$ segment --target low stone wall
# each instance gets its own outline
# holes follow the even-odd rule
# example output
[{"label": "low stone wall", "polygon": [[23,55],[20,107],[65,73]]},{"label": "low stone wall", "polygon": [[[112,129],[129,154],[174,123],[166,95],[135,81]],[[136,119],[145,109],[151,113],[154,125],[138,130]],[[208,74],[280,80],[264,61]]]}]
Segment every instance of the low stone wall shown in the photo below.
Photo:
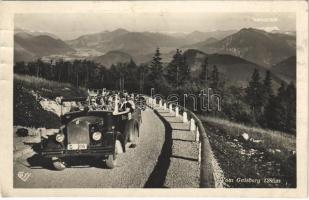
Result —
[{"label": "low stone wall", "polygon": [[200,188],[209,188],[220,187],[221,183],[216,183],[216,181],[220,181],[215,176],[214,167],[215,159],[208,139],[207,134],[200,119],[191,111],[183,107],[178,105],[170,104],[163,99],[158,100],[145,96],[148,106],[154,108],[154,106],[158,106],[164,110],[166,110],[173,114],[177,117],[181,117],[184,124],[185,123],[190,123],[190,131],[195,131],[195,139],[199,144],[199,152],[198,161],[200,164]]}]

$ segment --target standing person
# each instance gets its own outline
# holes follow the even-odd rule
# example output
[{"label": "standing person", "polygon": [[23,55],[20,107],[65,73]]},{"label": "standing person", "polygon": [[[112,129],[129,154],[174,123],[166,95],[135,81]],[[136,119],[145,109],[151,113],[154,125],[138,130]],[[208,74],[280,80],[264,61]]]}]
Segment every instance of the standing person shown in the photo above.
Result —
[{"label": "standing person", "polygon": [[124,95],[122,95],[120,96],[119,107],[120,112],[121,111],[125,111],[126,109],[126,99]]},{"label": "standing person", "polygon": [[131,97],[133,96],[128,96],[126,102],[126,108],[127,106],[130,110],[130,112],[134,112],[134,111],[136,108],[134,101],[135,100]]},{"label": "standing person", "polygon": [[107,104],[106,108],[108,111],[112,111],[114,107],[113,106],[113,100],[111,96],[107,97]]}]

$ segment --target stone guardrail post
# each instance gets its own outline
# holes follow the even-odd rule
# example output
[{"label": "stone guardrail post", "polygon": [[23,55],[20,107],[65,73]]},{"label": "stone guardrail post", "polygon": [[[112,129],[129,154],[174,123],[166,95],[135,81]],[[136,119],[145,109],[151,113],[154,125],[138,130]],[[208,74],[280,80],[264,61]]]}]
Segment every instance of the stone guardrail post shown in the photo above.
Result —
[{"label": "stone guardrail post", "polygon": [[183,114],[183,123],[187,123],[188,121],[187,114],[188,113],[184,111]]},{"label": "stone guardrail post", "polygon": [[178,117],[179,115],[179,107],[176,107],[175,110],[175,116]]},{"label": "stone guardrail post", "polygon": [[196,142],[199,142],[199,136],[200,138],[199,129],[197,126],[196,131],[196,139],[195,137]]},{"label": "stone guardrail post", "polygon": [[196,128],[195,121],[193,118],[191,118],[190,123],[190,131],[195,131]]},{"label": "stone guardrail post", "polygon": [[163,108],[165,111],[167,109],[167,105],[168,104],[164,103]]},{"label": "stone guardrail post", "polygon": [[198,158],[198,163],[201,163],[201,159],[202,149],[202,145],[201,144],[203,143],[199,142],[199,144],[198,151],[199,149]]},{"label": "stone guardrail post", "polygon": [[162,99],[160,99],[159,103],[159,107],[162,108]]},{"label": "stone guardrail post", "polygon": [[169,112],[172,113],[173,112],[172,105],[173,104],[169,104]]}]

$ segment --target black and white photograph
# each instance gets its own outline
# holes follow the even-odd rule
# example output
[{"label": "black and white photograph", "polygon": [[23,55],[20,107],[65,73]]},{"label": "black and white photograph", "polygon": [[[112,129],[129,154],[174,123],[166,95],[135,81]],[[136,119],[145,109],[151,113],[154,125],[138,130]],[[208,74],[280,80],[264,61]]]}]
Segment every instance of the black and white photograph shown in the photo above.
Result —
[{"label": "black and white photograph", "polygon": [[298,169],[298,139],[300,130],[298,124],[298,95],[299,89],[297,72],[299,60],[297,13],[277,10],[231,12],[187,11],[169,12],[167,8],[160,12],[143,12],[133,5],[132,12],[109,11],[95,12],[26,12],[14,13],[13,26],[12,107],[13,133],[8,134],[13,138],[12,176],[14,189],[127,188],[212,188],[291,189],[300,188]]}]

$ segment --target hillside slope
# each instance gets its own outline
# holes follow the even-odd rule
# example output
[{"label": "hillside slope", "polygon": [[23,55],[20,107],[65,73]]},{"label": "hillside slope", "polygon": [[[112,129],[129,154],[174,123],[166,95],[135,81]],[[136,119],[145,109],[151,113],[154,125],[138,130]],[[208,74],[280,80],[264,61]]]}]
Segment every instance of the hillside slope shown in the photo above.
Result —
[{"label": "hillside slope", "polygon": [[213,53],[228,54],[236,56],[243,58],[247,60],[269,68],[273,65],[287,58],[296,54],[296,40],[295,36],[287,35],[286,34],[272,33],[256,29],[248,28],[244,28],[236,33],[226,37],[218,42],[210,43],[200,42],[190,48],[195,48],[203,51],[207,53]]},{"label": "hillside slope", "polygon": [[104,66],[108,69],[110,68],[112,64],[123,63],[129,63],[132,58],[129,54],[123,52],[117,51],[111,51],[101,56],[95,57],[92,59],[96,62],[99,63]]},{"label": "hillside slope", "polygon": [[185,50],[184,55],[186,60],[189,65],[192,77],[197,79],[202,70],[201,66],[203,62],[206,57],[208,58],[208,69],[210,73],[214,65],[216,65],[222,77],[226,82],[226,84],[235,85],[246,86],[248,82],[251,78],[251,75],[256,67],[259,71],[262,77],[264,77],[266,69],[256,64],[235,56],[223,54],[207,54],[201,51],[190,49],[186,51]]},{"label": "hillside slope", "polygon": [[14,126],[20,125],[19,126],[31,127],[40,128],[38,127],[53,128],[59,128],[60,124],[60,119],[55,113],[45,110],[42,106],[41,101],[45,99],[54,99],[57,97],[61,96],[69,98],[70,97],[78,97],[86,95],[86,91],[74,87],[69,84],[64,83],[60,83],[30,76],[24,75],[20,75],[14,74],[14,91],[13,106],[14,104],[13,113],[13,122]]},{"label": "hillside slope", "polygon": [[292,56],[282,61],[271,67],[271,71],[274,73],[276,73],[279,77],[287,82],[295,82],[296,80],[296,56]]},{"label": "hillside slope", "polygon": [[35,36],[28,33],[21,32],[14,34],[14,60],[15,62],[20,61],[27,61],[44,56],[56,54],[64,54],[70,52],[74,52],[75,50],[69,46],[63,41],[59,39],[56,39],[50,36],[46,35],[41,35]]},{"label": "hillside slope", "polygon": [[[219,164],[223,171],[226,180],[235,180],[233,181],[225,181],[226,187],[237,188],[286,188],[296,188],[296,140],[295,136],[286,133],[253,127],[251,127],[218,118],[199,116],[202,121],[207,132],[210,144]],[[237,179],[246,179],[258,180],[247,183],[237,181]],[[272,181],[266,183],[265,179],[271,179]]]}]

